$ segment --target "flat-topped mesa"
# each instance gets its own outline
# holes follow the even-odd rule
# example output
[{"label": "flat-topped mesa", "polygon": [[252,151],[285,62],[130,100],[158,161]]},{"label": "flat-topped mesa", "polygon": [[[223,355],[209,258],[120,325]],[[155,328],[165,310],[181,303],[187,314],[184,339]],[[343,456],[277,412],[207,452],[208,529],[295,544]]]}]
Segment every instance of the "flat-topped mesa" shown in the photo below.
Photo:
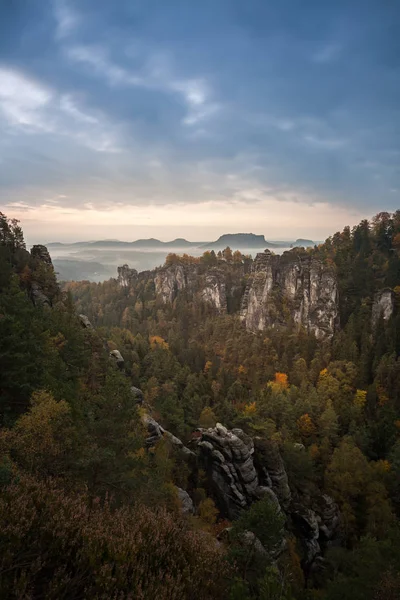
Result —
[{"label": "flat-topped mesa", "polygon": [[302,328],[315,334],[318,339],[330,338],[338,325],[339,316],[337,279],[334,267],[325,264],[312,252],[308,252],[302,249],[293,249],[277,256],[268,250],[256,256],[252,273],[242,300],[240,315],[248,330],[255,331],[292,325],[298,330]]}]

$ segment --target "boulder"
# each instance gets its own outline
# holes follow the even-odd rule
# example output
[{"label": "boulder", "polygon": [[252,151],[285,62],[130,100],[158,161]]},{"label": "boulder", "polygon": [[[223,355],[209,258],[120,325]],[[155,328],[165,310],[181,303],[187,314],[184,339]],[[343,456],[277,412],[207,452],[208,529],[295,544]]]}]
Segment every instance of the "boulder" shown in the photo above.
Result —
[{"label": "boulder", "polygon": [[134,386],[131,386],[130,390],[133,398],[134,398],[136,404],[142,404],[144,400],[143,391],[138,388]]},{"label": "boulder", "polygon": [[186,515],[194,514],[194,507],[192,499],[186,491],[178,487],[177,486],[178,495],[181,505],[181,510],[183,514],[188,514]]},{"label": "boulder", "polygon": [[86,329],[93,329],[93,326],[91,322],[87,316],[83,314],[79,314],[78,317],[83,328],[84,327]]},{"label": "boulder", "polygon": [[124,365],[124,360],[119,350],[112,350],[109,355],[112,360],[116,362],[114,363],[119,367],[117,368],[123,369]]}]

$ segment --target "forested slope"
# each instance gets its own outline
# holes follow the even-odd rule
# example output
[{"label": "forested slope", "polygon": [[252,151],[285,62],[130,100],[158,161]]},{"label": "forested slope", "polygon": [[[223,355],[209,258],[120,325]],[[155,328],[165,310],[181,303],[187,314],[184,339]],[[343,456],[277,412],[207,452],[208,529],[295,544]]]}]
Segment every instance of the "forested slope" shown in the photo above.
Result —
[{"label": "forested slope", "polygon": [[[255,279],[252,260],[237,253],[206,253],[200,258],[170,256],[163,269],[100,283],[72,282],[59,289],[51,263],[42,248],[26,252],[19,224],[0,218],[0,347],[1,449],[0,538],[5,551],[0,563],[0,592],[7,598],[274,598],[378,599],[399,597],[400,426],[400,212],[384,214],[335,235],[317,248],[290,254],[282,260],[300,265],[292,303],[286,278],[275,277],[271,296],[279,318],[279,328],[268,323],[258,331],[248,330],[240,318],[243,295]],[[304,320],[292,318],[298,299],[307,297],[303,267],[311,260],[330,271],[337,287],[338,318],[332,335],[318,339]],[[145,415],[169,431],[150,443]],[[182,489],[188,491],[194,506],[182,516]],[[122,370],[108,356],[117,349],[125,361]],[[138,407],[130,386],[143,390],[144,404]],[[77,315],[86,314],[94,327],[83,327]],[[176,435],[188,450],[186,457],[172,439]],[[242,496],[225,502],[236,488]]]}]

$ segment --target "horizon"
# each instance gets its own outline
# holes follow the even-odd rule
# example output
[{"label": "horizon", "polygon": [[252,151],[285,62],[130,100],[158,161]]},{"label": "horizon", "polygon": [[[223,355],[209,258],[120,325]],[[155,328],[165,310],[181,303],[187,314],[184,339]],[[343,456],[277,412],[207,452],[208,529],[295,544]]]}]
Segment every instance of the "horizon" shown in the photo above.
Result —
[{"label": "horizon", "polygon": [[20,219],[29,243],[109,238],[147,238],[172,239],[183,235],[191,239],[214,239],[225,232],[239,228],[265,234],[267,239],[307,237],[318,240],[383,210],[394,211],[400,204],[400,146],[397,128],[400,99],[400,56],[396,26],[400,13],[400,7],[373,2],[366,5],[358,0],[330,4],[292,0],[279,5],[254,0],[249,7],[236,0],[224,0],[165,4],[157,0],[111,4],[105,0],[17,0],[0,8],[0,206],[8,216]]}]

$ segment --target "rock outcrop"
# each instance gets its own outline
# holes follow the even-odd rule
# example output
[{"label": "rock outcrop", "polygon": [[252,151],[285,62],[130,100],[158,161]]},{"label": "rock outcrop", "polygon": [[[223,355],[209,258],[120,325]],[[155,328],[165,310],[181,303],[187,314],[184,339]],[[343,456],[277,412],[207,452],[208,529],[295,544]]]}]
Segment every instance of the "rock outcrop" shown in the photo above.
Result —
[{"label": "rock outcrop", "polygon": [[256,437],[254,440],[255,450],[255,465],[259,474],[260,480],[262,485],[272,489],[283,509],[287,509],[291,501],[291,492],[288,481],[287,475],[283,461],[277,446],[271,441]]},{"label": "rock outcrop", "polygon": [[252,439],[239,429],[228,431],[225,427],[218,423],[215,428],[201,429],[201,437],[197,443],[200,454],[205,464],[206,470],[221,512],[231,519],[237,518],[243,509],[251,505],[253,501],[260,497],[260,491],[259,479],[253,462],[254,446]]},{"label": "rock outcrop", "polygon": [[124,359],[119,350],[115,349],[116,350],[112,350],[109,355],[112,360],[116,362],[114,363],[119,367],[117,368],[123,369],[124,367]]},{"label": "rock outcrop", "polygon": [[40,286],[37,282],[32,282],[30,288],[30,296],[33,303],[36,307],[41,306],[46,306],[50,307],[51,303],[48,297],[45,295]]},{"label": "rock outcrop", "polygon": [[210,304],[220,312],[226,312],[227,306],[226,276],[222,269],[215,267],[211,267],[204,274],[199,270],[198,265],[188,265],[174,264],[157,270],[154,279],[156,295],[161,296],[163,303],[173,303],[179,292],[186,289],[193,294],[198,293],[201,300],[206,303]]},{"label": "rock outcrop", "polygon": [[240,315],[247,329],[251,331],[263,330],[270,327],[286,327],[291,324],[298,330],[303,327],[309,332],[313,332],[319,339],[328,338],[332,336],[338,324],[338,290],[336,274],[334,268],[325,264],[312,253],[301,249],[295,249],[283,253],[280,257],[267,250],[263,253],[257,254],[251,275],[242,300]]},{"label": "rock outcrop", "polygon": [[[196,442],[198,455],[206,473],[209,485],[221,514],[229,519],[235,519],[254,502],[267,496],[287,517],[290,528],[295,531],[303,546],[303,563],[308,568],[322,553],[324,548],[337,538],[340,518],[338,507],[330,496],[324,495],[314,498],[298,496],[293,499],[283,461],[278,448],[271,440],[257,437],[253,440],[240,429],[228,430],[219,423],[215,428],[199,429],[201,436]],[[277,549],[277,555],[282,550]]]},{"label": "rock outcrop", "polygon": [[83,314],[79,314],[78,317],[81,324],[83,328],[88,329],[93,329],[93,326],[91,322],[87,316]]},{"label": "rock outcrop", "polygon": [[181,509],[182,513],[187,515],[194,514],[194,506],[193,502],[191,498],[187,492],[181,488],[177,487],[177,491],[179,500],[181,505]]},{"label": "rock outcrop", "polygon": [[185,446],[181,440],[165,429],[154,419],[149,414],[145,413],[141,416],[143,424],[147,430],[148,436],[146,439],[146,445],[148,448],[153,446],[165,436],[175,448],[182,452],[182,454],[188,458],[195,456],[194,452]]},{"label": "rock outcrop", "polygon": [[394,293],[390,288],[386,288],[376,293],[374,299],[372,307],[372,326],[375,327],[382,316],[384,321],[388,321],[392,315],[394,310],[395,301],[394,300]]},{"label": "rock outcrop", "polygon": [[170,265],[172,266],[162,268],[157,271],[154,280],[156,294],[160,296],[164,303],[171,303],[175,300],[177,293],[188,285],[188,274],[183,265]]},{"label": "rock outcrop", "polygon": [[206,273],[204,284],[200,293],[201,297],[203,301],[212,305],[220,312],[226,312],[227,308],[227,301],[225,277],[224,273],[219,268],[212,268]]},{"label": "rock outcrop", "polygon": [[31,248],[30,253],[32,257],[32,258],[47,265],[52,267],[52,261],[50,255],[46,246],[42,245],[35,245]]},{"label": "rock outcrop", "polygon": [[137,280],[138,276],[138,272],[135,268],[131,268],[126,264],[122,265],[117,268],[118,276],[117,280],[120,286],[125,287],[129,287]]}]

